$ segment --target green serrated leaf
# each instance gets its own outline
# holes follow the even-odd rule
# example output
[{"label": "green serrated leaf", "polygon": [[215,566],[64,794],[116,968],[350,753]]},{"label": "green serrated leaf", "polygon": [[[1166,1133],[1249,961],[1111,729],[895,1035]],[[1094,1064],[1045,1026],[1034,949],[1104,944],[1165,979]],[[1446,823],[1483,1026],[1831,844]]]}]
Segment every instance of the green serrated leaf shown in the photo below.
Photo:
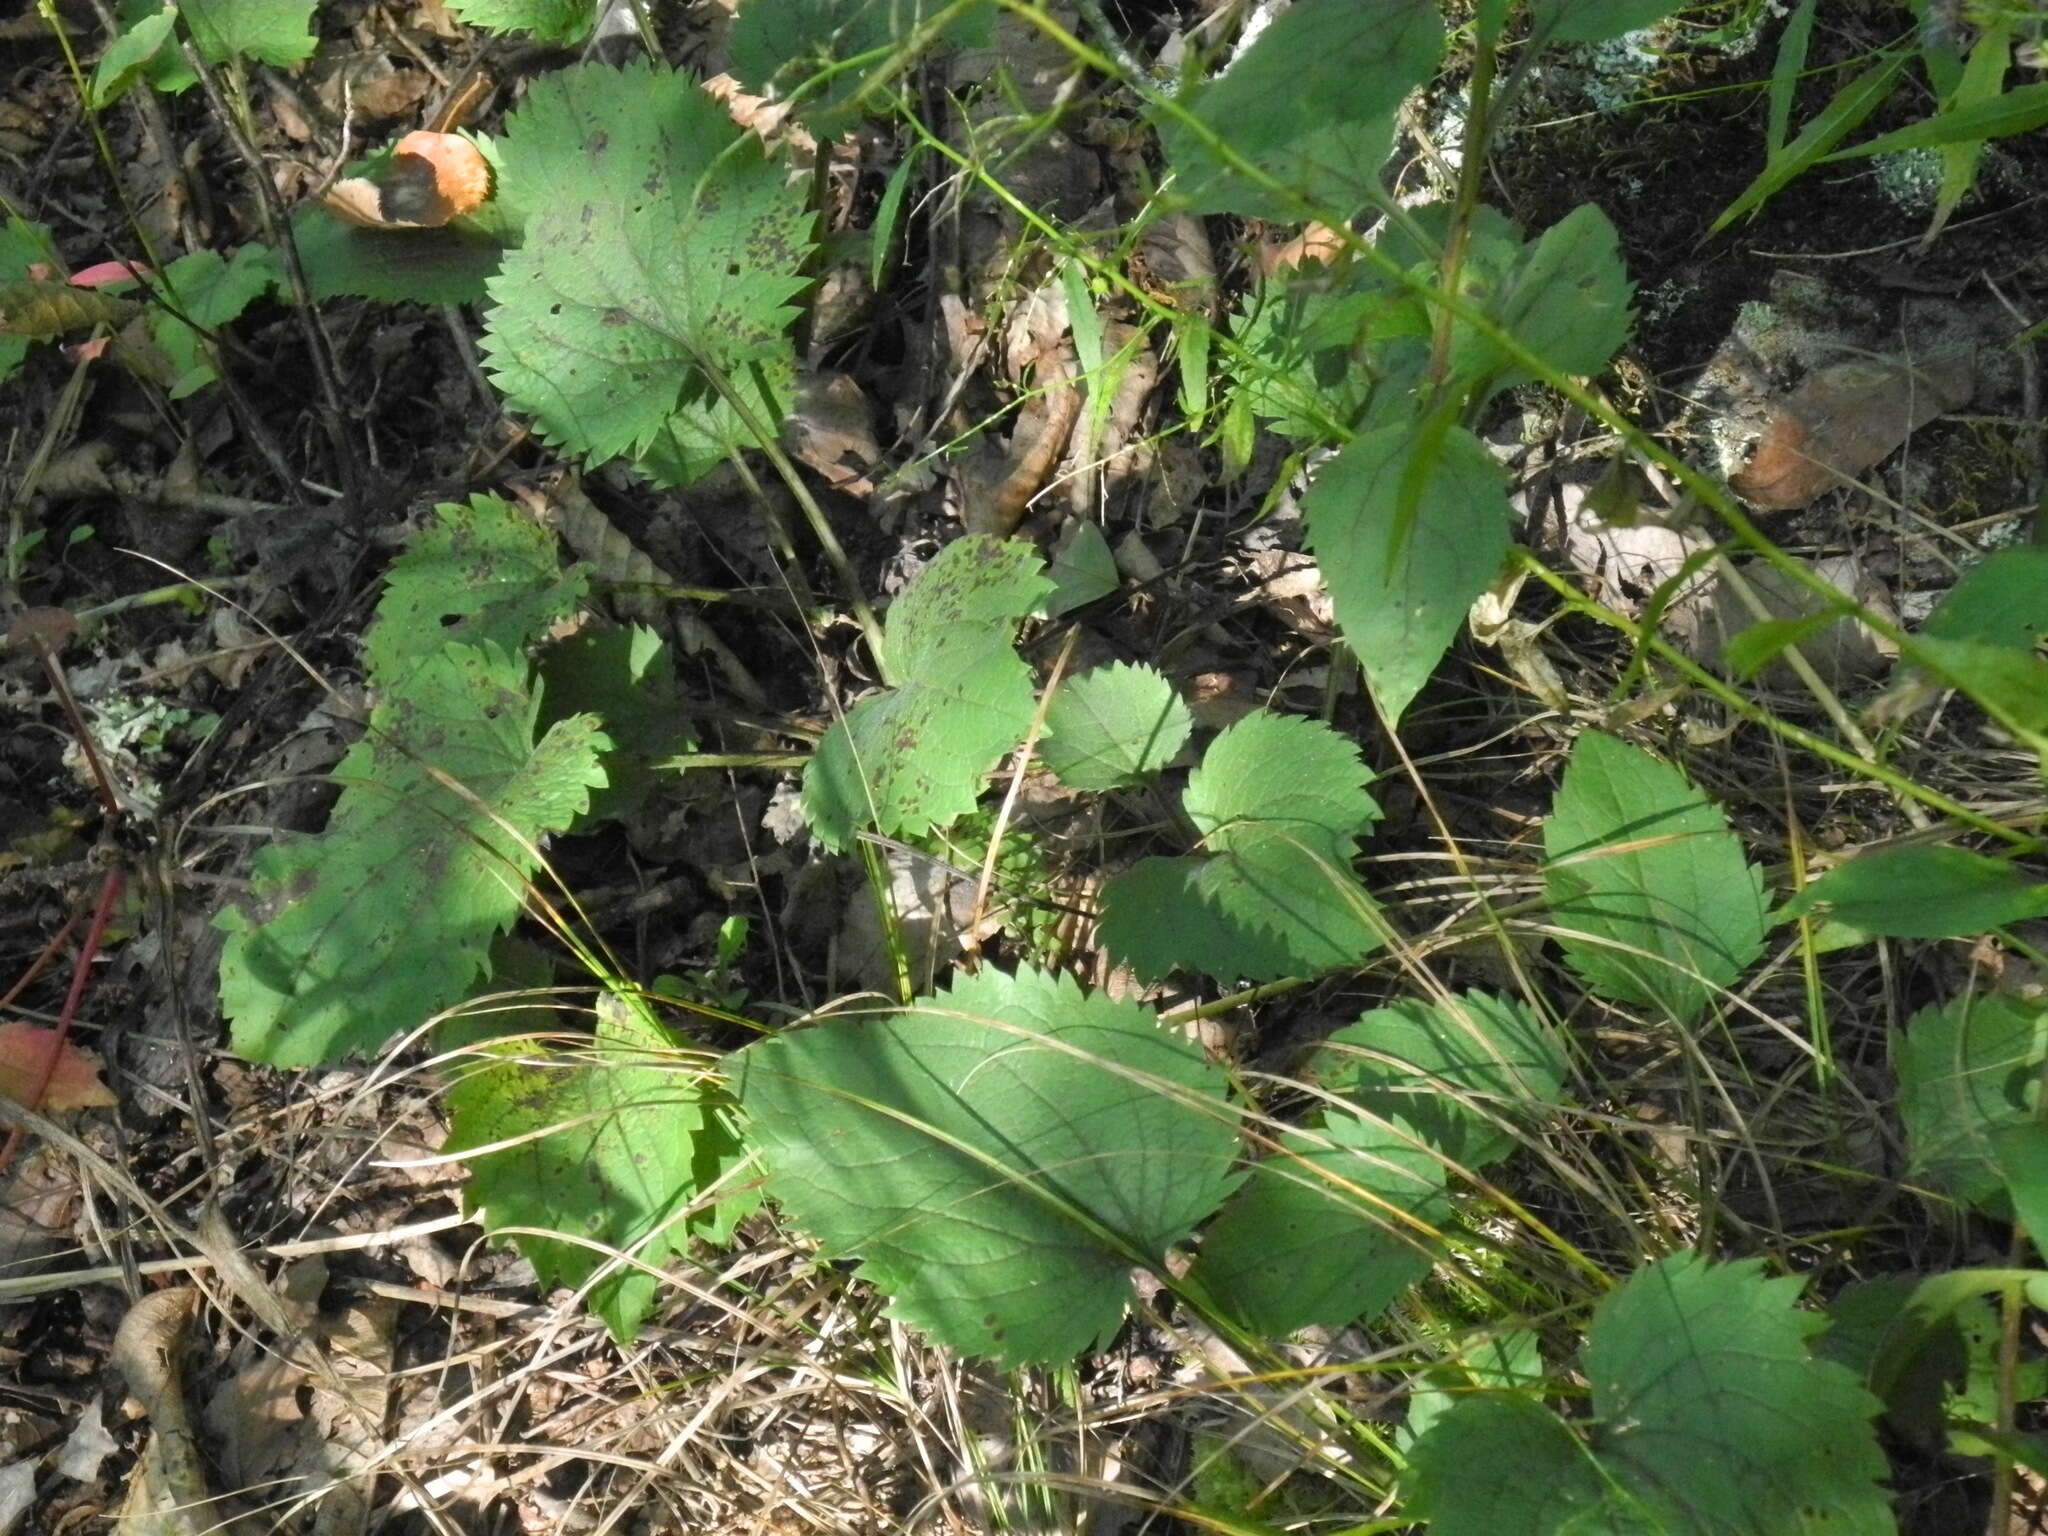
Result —
[{"label": "green serrated leaf", "polygon": [[1251,714],[1215,739],[1190,781],[1184,805],[1204,840],[1205,853],[1181,859],[1145,861],[1105,885],[1100,936],[1108,951],[1150,979],[1184,966],[1224,979],[1271,979],[1352,964],[1383,942],[1376,909],[1350,868],[1358,837],[1380,814],[1362,787],[1368,776],[1354,746],[1318,722],[1262,712]]},{"label": "green serrated leaf", "polygon": [[[0,226],[0,291],[26,280],[31,264],[54,262],[54,242],[46,227],[10,215]],[[19,366],[31,344],[30,337],[9,333],[0,327],[0,381],[5,381]]]},{"label": "green serrated leaf", "polygon": [[[1561,374],[1589,376],[1599,374],[1628,339],[1631,321],[1629,304],[1633,289],[1621,258],[1617,233],[1603,212],[1595,205],[1583,204],[1542,234],[1516,262],[1496,308],[1504,328]],[[1534,377],[1520,370],[1510,370],[1492,385],[1502,389]]]},{"label": "green serrated leaf", "polygon": [[1892,1533],[1889,1499],[1878,1484],[1889,1472],[1870,1422],[1880,1405],[1848,1369],[1811,1355],[1808,1342],[1826,1320],[1796,1308],[1802,1281],[1796,1277],[1765,1279],[1758,1259],[1717,1265],[1685,1253],[1640,1270],[1600,1303],[1589,1328],[1582,1360],[1601,1427],[1594,1444],[1599,1459],[1670,1531],[1701,1536]]},{"label": "green serrated leaf", "polygon": [[[538,1228],[512,1236],[543,1286],[580,1286],[607,1262],[609,1248],[656,1267],[685,1244],[683,1212],[697,1193],[696,1134],[703,1126],[700,1079],[641,1007],[608,993],[599,998],[595,1036],[585,1048],[493,1045],[449,1087],[450,1128],[444,1152],[467,1155],[470,1177],[464,1204],[494,1234],[509,1228]],[[627,1264],[602,1280],[589,1293],[590,1306],[618,1339],[629,1340],[653,1307],[658,1282],[645,1270]],[[472,1150],[505,1142],[517,1143],[481,1153]]]},{"label": "green serrated leaf", "polygon": [[2010,862],[1951,846],[1906,846],[1862,854],[1813,881],[1782,909],[1781,920],[1804,916],[1825,903],[1835,919],[1867,934],[1911,938],[1969,937],[1993,928],[2048,914],[2048,885]]},{"label": "green serrated leaf", "polygon": [[1539,44],[1598,43],[1647,26],[1680,8],[1679,0],[1531,0],[1532,41]]},{"label": "green serrated leaf", "polygon": [[892,1313],[956,1349],[1014,1364],[1059,1360],[1102,1342],[1123,1316],[1132,1264],[1156,1264],[1229,1194],[1235,1138],[1222,1073],[1185,1039],[1161,1029],[1149,1009],[1083,991],[1069,978],[1025,969],[1012,978],[986,969],[902,1013],[875,1020],[827,1022],[758,1043],[739,1053],[739,1096],[760,1151],[769,1194],[833,1256],[858,1256],[861,1273],[890,1297]]},{"label": "green serrated leaf", "polygon": [[1558,1103],[1569,1064],[1556,1030],[1521,1002],[1472,990],[1440,1004],[1408,999],[1364,1014],[1355,1023],[1333,1034],[1316,1055],[1310,1071],[1324,1087],[1383,1117],[1402,1119],[1452,1163],[1474,1172],[1514,1151],[1518,1143],[1510,1127]]},{"label": "green serrated leaf", "polygon": [[1444,1412],[1411,1449],[1408,1515],[1427,1518],[1432,1536],[1619,1536],[1653,1536],[1656,1526],[1631,1516],[1582,1442],[1558,1416],[1529,1396],[1495,1391],[1466,1397]]},{"label": "green serrated leaf", "polygon": [[496,33],[525,32],[544,42],[571,44],[581,41],[594,25],[598,8],[597,0],[447,0],[448,8],[471,25]]},{"label": "green serrated leaf", "polygon": [[1575,743],[1550,817],[1544,824],[1546,887],[1566,958],[1588,985],[1614,1000],[1661,1008],[1682,1023],[1695,1019],[1760,955],[1766,930],[1761,880],[1723,816],[1677,770],[1611,736],[1586,730]]},{"label": "green serrated leaf", "polygon": [[1105,950],[1142,979],[1156,982],[1178,969],[1193,969],[1226,981],[1275,979],[1292,974],[1296,967],[1284,941],[1260,930],[1241,928],[1204,899],[1198,881],[1205,861],[1187,857],[1150,857],[1111,877],[1102,887],[1098,939]]},{"label": "green serrated leaf", "polygon": [[554,534],[495,495],[477,494],[467,503],[439,503],[433,520],[391,565],[375,622],[365,641],[365,656],[372,678],[382,688],[404,687],[409,671],[446,643],[489,644],[514,653],[539,638],[548,628],[573,614],[586,592],[582,573],[561,571]]},{"label": "green serrated leaf", "polygon": [[729,44],[733,73],[749,90],[795,100],[799,117],[821,133],[842,131],[851,122],[853,107],[879,67],[887,63],[890,77],[898,76],[915,57],[910,48],[942,41],[968,47],[991,46],[995,11],[993,0],[960,4],[955,0],[749,0],[734,20]]},{"label": "green serrated leaf", "polygon": [[1163,769],[1186,743],[1193,729],[1193,718],[1166,677],[1149,666],[1120,663],[1084,672],[1063,683],[1048,707],[1039,753],[1062,783],[1075,789],[1104,790],[1136,782]]},{"label": "green serrated leaf", "polygon": [[1393,115],[1409,91],[1429,78],[1443,50],[1443,23],[1434,0],[1395,0],[1364,7],[1351,0],[1297,0],[1214,82],[1182,93],[1158,121],[1161,141],[1176,177],[1176,191],[1194,210],[1298,221],[1304,210],[1295,199],[1277,198],[1227,168],[1184,115],[1278,182],[1339,213],[1353,212],[1379,193],[1378,177],[1392,146]]},{"label": "green serrated leaf", "polygon": [[316,0],[184,0],[180,8],[187,33],[203,59],[214,64],[242,57],[283,68],[311,58],[317,44],[311,26]]},{"label": "green serrated leaf", "polygon": [[2048,548],[2022,545],[1995,553],[1965,572],[1927,618],[1923,634],[1937,639],[1978,642],[2031,652],[2048,640]]},{"label": "green serrated leaf", "polygon": [[638,625],[594,633],[582,633],[548,647],[539,661],[543,690],[542,726],[579,714],[592,714],[602,721],[613,746],[601,759],[607,787],[593,795],[587,817],[591,821],[623,817],[641,806],[653,785],[655,761],[689,749],[674,661],[665,643],[653,630]]},{"label": "green serrated leaf", "polygon": [[1260,1160],[1208,1229],[1189,1282],[1248,1328],[1278,1338],[1310,1325],[1340,1327],[1378,1315],[1428,1273],[1434,1260],[1436,1227],[1451,1218],[1442,1162],[1401,1123],[1381,1124],[1355,1114],[1333,1113],[1306,1132],[1283,1135],[1278,1151]]},{"label": "green serrated leaf", "polygon": [[103,110],[119,99],[139,79],[143,78],[156,55],[170,41],[177,16],[175,6],[168,6],[154,15],[146,16],[120,32],[103,53],[95,69],[88,92],[88,99],[94,110]]},{"label": "green serrated leaf", "polygon": [[402,692],[387,696],[371,713],[367,734],[335,771],[344,789],[322,837],[274,843],[255,858],[248,903],[222,909],[218,922],[230,935],[222,956],[221,991],[237,1054],[278,1066],[308,1066],[375,1049],[462,998],[487,962],[490,944],[517,917],[538,858],[531,839],[568,826],[603,780],[597,759],[607,741],[588,717],[560,723],[534,745],[537,704],[524,661],[493,646],[448,646],[411,669]]},{"label": "green serrated leaf", "polygon": [[532,415],[545,438],[597,463],[632,455],[658,480],[684,484],[778,427],[790,404],[792,300],[802,286],[812,221],[800,187],[687,76],[641,63],[618,70],[587,63],[539,80],[509,121],[501,145],[500,193],[530,212],[521,249],[508,255],[488,287],[495,304],[482,341],[487,367],[513,406]]},{"label": "green serrated leaf", "polygon": [[216,378],[204,339],[193,325],[213,329],[237,319],[251,303],[274,286],[281,276],[274,250],[253,241],[237,248],[229,259],[211,251],[197,251],[177,258],[164,269],[159,286],[181,313],[156,308],[150,312],[150,334],[178,372],[178,380],[171,390],[171,398],[183,398]]},{"label": "green serrated leaf", "polygon": [[1508,550],[1510,511],[1501,471],[1481,442],[1463,427],[1449,428],[1421,483],[1422,518],[1392,549],[1402,478],[1417,447],[1413,423],[1401,422],[1362,433],[1321,469],[1303,502],[1309,537],[1343,631],[1388,719],[1395,722],[1429,677],[1463,623],[1471,602],[1493,581]]},{"label": "green serrated leaf", "polygon": [[1913,1172],[1969,1204],[2004,1216],[2004,1178],[1993,1136],[2004,1127],[2032,1122],[2037,1112],[2039,1070],[2048,1056],[2048,1011],[2004,994],[1970,995],[1916,1013],[1896,1051],[1901,1117],[1906,1130]]},{"label": "green serrated leaf", "polygon": [[971,534],[947,546],[888,611],[885,646],[897,688],[859,703],[826,733],[804,776],[803,805],[811,829],[828,846],[844,852],[863,826],[872,825],[887,836],[919,835],[972,809],[987,770],[1028,730],[1035,709],[1030,673],[1011,645],[1016,625],[1050,588],[1033,546]]}]

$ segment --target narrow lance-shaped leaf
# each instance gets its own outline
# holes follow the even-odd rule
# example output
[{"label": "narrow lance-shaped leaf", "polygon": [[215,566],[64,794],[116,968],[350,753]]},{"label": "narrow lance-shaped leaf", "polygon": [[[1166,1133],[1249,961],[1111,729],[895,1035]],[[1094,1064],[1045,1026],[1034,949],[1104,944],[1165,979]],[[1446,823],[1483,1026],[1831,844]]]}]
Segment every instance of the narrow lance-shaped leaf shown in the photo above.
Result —
[{"label": "narrow lance-shaped leaf", "polygon": [[1967,936],[2048,913],[2048,885],[2011,862],[1951,846],[1907,846],[1862,854],[1810,883],[1783,911],[1783,918],[1797,918],[1824,904],[1837,921],[1870,934],[1899,937],[1938,938]]}]

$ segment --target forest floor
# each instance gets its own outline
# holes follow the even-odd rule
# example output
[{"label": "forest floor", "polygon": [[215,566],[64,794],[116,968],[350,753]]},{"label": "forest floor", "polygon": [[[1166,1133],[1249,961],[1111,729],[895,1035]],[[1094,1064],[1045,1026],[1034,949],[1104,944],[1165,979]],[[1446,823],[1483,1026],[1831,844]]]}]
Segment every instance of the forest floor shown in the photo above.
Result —
[{"label": "forest floor", "polygon": [[[217,383],[180,398],[104,358],[39,346],[0,388],[0,497],[10,509],[7,614],[61,609],[78,621],[61,666],[126,813],[115,838],[28,630],[0,659],[0,984],[70,935],[9,1008],[32,1022],[61,1014],[77,943],[111,860],[127,872],[72,1030],[101,1063],[112,1102],[57,1113],[72,1139],[10,1146],[0,1331],[0,1535],[95,1531],[131,1497],[150,1404],[182,1397],[210,1486],[262,1529],[555,1533],[972,1531],[996,1524],[968,1473],[1052,1465],[1095,1491],[1071,1528],[1139,1530],[1145,1506],[1117,1487],[1176,1488],[1191,1441],[1243,1407],[1185,1337],[1140,1323],[1072,1372],[1002,1379],[936,1353],[765,1216],[687,1275],[630,1348],[465,1220],[430,1052],[416,1042],[379,1062],[297,1074],[239,1062],[224,1047],[216,913],[245,887],[250,855],[281,829],[317,829],[365,702],[359,643],[389,559],[437,504],[480,492],[579,504],[701,600],[689,610],[714,638],[681,665],[707,765],[673,777],[627,820],[549,846],[550,868],[629,975],[679,977],[765,1022],[892,981],[860,864],[810,845],[788,813],[802,748],[872,681],[852,624],[802,607],[839,583],[805,534],[788,564],[732,471],[668,492],[612,468],[578,479],[501,404],[478,362],[476,308],[332,297],[317,306],[321,358],[301,314],[265,299],[235,323]],[[1496,644],[1461,638],[1392,741],[1334,648],[1333,618],[1301,545],[1301,460],[1263,431],[1238,471],[1184,421],[1165,334],[1106,296],[1110,340],[1143,336],[1115,399],[1081,431],[1028,314],[1048,270],[1028,228],[926,158],[908,183],[899,254],[830,268],[810,320],[807,394],[789,435],[869,596],[884,601],[962,529],[1010,525],[1050,551],[1093,522],[1115,560],[1116,593],[1088,608],[1066,667],[1141,658],[1164,670],[1212,728],[1265,703],[1325,717],[1364,746],[1385,816],[1366,868],[1418,941],[1445,917],[1425,868],[1451,841],[1490,861],[1532,846],[1576,719],[1628,728],[1674,755],[1767,859],[1793,860],[1788,824],[1823,851],[1908,831],[1899,808],[1670,678],[1632,673],[1628,644],[1528,588],[1509,594]],[[2043,487],[2039,364],[2002,343],[2048,312],[2048,133],[1998,141],[1945,230],[1926,242],[1936,170],[1888,160],[1822,164],[1732,229],[1709,227],[1758,172],[1777,22],[1768,7],[1698,6],[1650,52],[1607,47],[1537,81],[1490,156],[1486,199],[1530,233],[1590,201],[1613,221],[1635,289],[1635,337],[1599,387],[1682,457],[1720,473],[1715,423],[1768,410],[1825,360],[1970,355],[1967,385],[1860,479],[1765,518],[1778,544],[1910,623],[1987,550],[2030,538]],[[6,211],[47,225],[68,268],[262,239],[265,201],[297,207],[347,158],[418,126],[477,68],[489,84],[467,124],[489,134],[557,52],[485,36],[432,0],[346,0],[318,8],[319,52],[301,67],[247,71],[256,143],[240,146],[205,93],[134,93],[90,126],[56,37],[32,10],[0,27],[0,190]],[[1830,955],[1822,978],[1852,1117],[1764,1029],[1739,1022],[1698,1046],[1739,1090],[1706,1104],[1666,1043],[1617,1015],[1598,1020],[1611,1114],[1658,1125],[1745,1251],[1792,1255],[1826,1285],[1835,1234],[1857,1228],[1909,1269],[2008,1261],[1990,1233],[1901,1204],[1862,1205],[1824,1172],[1835,1157],[1894,1158],[1887,1032],[1964,973],[2012,958],[1931,944]],[[1711,538],[1653,517],[1598,523],[1590,509],[1613,439],[1536,387],[1508,398],[1486,435],[1517,476],[1518,540],[1626,613]],[[1129,94],[1030,47],[928,65],[927,103],[1009,69],[1015,90],[1058,104],[1057,127],[1005,162],[1004,183],[1048,219],[1114,240],[1144,205],[1156,164]],[[2034,765],[1957,702],[1885,723],[1896,770],[1987,815],[2039,818]],[[1298,253],[1299,229],[1182,219],[1130,254],[1135,279],[1169,272],[1217,315]],[[886,852],[920,965],[941,974],[965,942],[1004,952],[973,900],[980,846]],[[1390,994],[1397,972],[1339,976],[1216,1021],[1215,1049],[1273,1064]],[[1077,913],[1119,846],[1034,779],[1024,799],[1048,878]],[[205,1294],[152,1397],[114,1370],[116,1330],[170,1276]],[[832,147],[829,202],[839,231],[867,228],[909,146],[894,124],[869,125]],[[1907,1530],[1982,1530],[1982,1464],[1929,1455],[1900,1481]],[[1445,195],[1456,68],[1405,112],[1400,196]],[[723,7],[670,0],[652,9],[667,59],[708,79],[725,71]],[[1903,6],[1823,6],[1811,63],[1819,71],[1907,32]],[[1106,0],[1130,54],[1154,59],[1214,9],[1195,0]],[[1891,681],[1884,651],[1846,631],[1822,659],[1827,686],[1860,713]],[[1707,592],[1664,619],[1711,666],[1730,620]],[[1750,991],[1758,1017],[1804,1018],[1808,979],[1782,966]],[[1754,687],[1784,719],[1826,721],[1800,683],[1768,672]],[[279,1315],[324,1341],[325,1374],[261,1342]],[[1491,956],[1422,950],[1446,985],[1488,979]],[[96,9],[57,8],[88,60],[105,44]],[[1695,1231],[1699,1212],[1646,1195],[1642,1221]],[[1867,125],[1873,134],[1926,114],[1909,88]],[[1080,975],[1110,979],[1083,930],[1067,953]],[[630,31],[589,46],[618,59],[646,46]],[[1803,122],[1833,87],[1820,79],[1796,98]]]}]

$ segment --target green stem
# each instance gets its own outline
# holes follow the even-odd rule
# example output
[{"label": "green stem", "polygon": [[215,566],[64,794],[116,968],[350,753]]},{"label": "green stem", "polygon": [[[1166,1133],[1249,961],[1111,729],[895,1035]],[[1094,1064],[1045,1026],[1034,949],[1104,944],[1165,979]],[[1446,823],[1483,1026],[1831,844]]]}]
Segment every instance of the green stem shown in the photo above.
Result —
[{"label": "green stem", "polygon": [[[1635,644],[1649,649],[1699,688],[1748,721],[1765,726],[1787,740],[1844,769],[1885,786],[1902,798],[1913,800],[1978,831],[2025,850],[2033,850],[2041,840],[2003,824],[1933,790],[1926,789],[1886,765],[1859,756],[1760,707],[1676,649],[1664,638],[1585,596],[1526,549],[1517,552],[1521,566],[1556,593],[1569,608],[1623,634]],[[1823,583],[1838,601],[1843,595],[1829,584]]]},{"label": "green stem", "polygon": [[[1477,40],[1469,90],[1458,187],[1448,235],[1439,266],[1439,285],[1445,293],[1458,294],[1462,267],[1469,244],[1471,226],[1479,205],[1484,182],[1485,155],[1490,128],[1490,96],[1496,65],[1495,39],[1482,34]],[[1435,318],[1428,381],[1432,409],[1441,404],[1442,393],[1448,382],[1454,316],[1448,309],[1439,309]]]}]

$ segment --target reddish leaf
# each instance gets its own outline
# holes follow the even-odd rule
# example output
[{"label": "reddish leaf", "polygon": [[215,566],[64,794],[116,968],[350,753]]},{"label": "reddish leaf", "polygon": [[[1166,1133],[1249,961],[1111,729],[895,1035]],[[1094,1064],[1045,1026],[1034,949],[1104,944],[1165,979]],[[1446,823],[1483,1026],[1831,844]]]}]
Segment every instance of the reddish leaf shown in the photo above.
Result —
[{"label": "reddish leaf", "polygon": [[100,1079],[98,1064],[89,1055],[67,1041],[58,1046],[57,1061],[39,1105],[31,1103],[49,1065],[50,1050],[58,1041],[54,1030],[19,1020],[0,1023],[0,1095],[18,1103],[49,1110],[110,1106],[117,1100]]}]

